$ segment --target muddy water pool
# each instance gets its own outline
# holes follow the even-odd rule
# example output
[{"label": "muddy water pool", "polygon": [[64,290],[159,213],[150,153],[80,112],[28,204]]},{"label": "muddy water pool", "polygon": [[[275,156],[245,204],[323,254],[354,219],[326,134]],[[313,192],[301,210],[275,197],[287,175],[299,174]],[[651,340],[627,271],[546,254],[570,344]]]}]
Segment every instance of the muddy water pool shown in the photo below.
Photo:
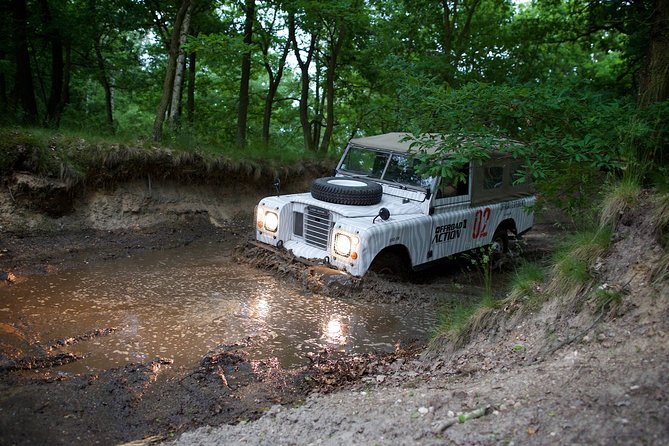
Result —
[{"label": "muddy water pool", "polygon": [[79,373],[121,366],[130,362],[147,362],[158,356],[173,359],[175,367],[192,367],[210,350],[219,345],[243,342],[249,338],[251,359],[276,358],[285,368],[308,363],[308,356],[326,349],[336,354],[355,354],[373,351],[392,351],[397,342],[427,338],[436,321],[434,308],[424,305],[399,305],[363,303],[350,299],[337,299],[308,293],[281,277],[233,261],[214,246],[207,245],[145,254],[43,276],[29,277],[13,286],[0,289],[0,322],[22,328],[45,347],[61,339],[78,336],[97,329],[116,328],[115,332],[67,346],[64,350],[83,355],[84,359],[59,368],[62,372]]}]

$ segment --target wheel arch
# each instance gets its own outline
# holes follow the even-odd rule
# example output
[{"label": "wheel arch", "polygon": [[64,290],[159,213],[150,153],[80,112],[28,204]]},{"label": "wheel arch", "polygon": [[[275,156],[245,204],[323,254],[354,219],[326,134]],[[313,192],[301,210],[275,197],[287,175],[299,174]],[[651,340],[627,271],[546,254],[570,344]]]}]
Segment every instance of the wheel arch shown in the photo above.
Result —
[{"label": "wheel arch", "polygon": [[389,246],[385,247],[378,252],[374,257],[370,263],[369,269],[371,269],[377,260],[385,256],[396,256],[403,260],[405,267],[410,270],[413,269],[413,264],[410,252],[406,246],[402,244],[396,244]]},{"label": "wheel arch", "polygon": [[507,218],[499,223],[496,228],[494,233],[497,233],[498,231],[505,230],[514,234],[515,236],[517,233],[517,228],[515,220],[512,218]]}]

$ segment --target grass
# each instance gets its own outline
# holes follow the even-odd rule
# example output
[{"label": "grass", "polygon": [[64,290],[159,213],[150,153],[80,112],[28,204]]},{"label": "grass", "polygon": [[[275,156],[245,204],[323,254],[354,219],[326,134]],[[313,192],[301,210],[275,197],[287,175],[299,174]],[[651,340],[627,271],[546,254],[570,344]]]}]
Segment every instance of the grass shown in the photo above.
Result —
[{"label": "grass", "polygon": [[656,228],[659,239],[665,249],[669,248],[669,192],[667,192],[658,195],[654,203],[654,210],[652,218],[653,226]]},{"label": "grass", "polygon": [[510,290],[506,299],[510,302],[517,302],[525,310],[535,310],[548,298],[547,294],[543,293],[541,288],[545,279],[545,268],[538,263],[530,262],[525,262],[518,267],[510,281]]},{"label": "grass", "polygon": [[457,302],[453,303],[450,303],[442,307],[438,317],[438,325],[436,329],[436,336],[449,335],[457,335],[462,332],[463,329],[480,306],[479,302]]},{"label": "grass", "polygon": [[537,263],[531,262],[525,262],[517,268],[514,275],[511,280],[509,297],[513,299],[518,299],[531,296],[538,292],[538,288],[543,281],[545,276],[544,268]]},{"label": "grass", "polygon": [[[600,228],[595,230],[577,233],[569,237],[559,248],[554,255],[550,281],[545,291],[541,289],[546,277],[545,268],[538,264],[529,262],[521,265],[511,280],[511,289],[506,299],[496,300],[490,295],[484,292],[480,300],[472,302],[454,302],[444,306],[439,315],[439,322],[433,342],[433,348],[446,342],[455,347],[463,346],[474,333],[489,329],[499,323],[499,317],[505,317],[509,312],[535,309],[551,296],[565,296],[572,299],[594,282],[592,267],[599,258],[605,254],[610,244],[612,232],[609,228]],[[612,306],[620,300],[621,296],[609,289],[597,295],[601,305]],[[499,311],[503,306],[506,311]]]},{"label": "grass", "polygon": [[506,301],[496,300],[491,296],[484,294],[481,300],[477,301],[461,302],[452,302],[443,306],[440,311],[438,317],[439,322],[434,332],[433,341],[433,347],[445,341],[450,343],[454,346],[461,346],[468,342],[472,335],[485,329],[492,327],[496,322],[495,315],[499,313],[497,310]]},{"label": "grass", "polygon": [[600,227],[615,226],[618,220],[625,210],[634,205],[638,200],[641,190],[640,182],[634,177],[626,177],[619,183],[611,188],[605,195],[603,199],[600,214]]},{"label": "grass", "polygon": [[594,230],[579,232],[567,238],[558,248],[553,257],[552,277],[547,290],[552,295],[567,297],[574,297],[592,282],[592,267],[599,258],[604,255],[610,245],[612,231],[608,226]]},{"label": "grass", "polygon": [[435,338],[444,337],[451,341],[456,345],[461,345],[469,339],[473,333],[491,326],[495,323],[495,317],[500,307],[516,307],[515,303],[522,300],[524,307],[538,298],[543,299],[543,294],[538,292],[538,288],[543,281],[545,275],[544,268],[538,264],[528,262],[520,265],[511,281],[511,291],[505,299],[500,300],[493,297],[492,293],[484,289],[481,299],[477,301],[461,302],[452,302],[442,307],[439,316],[439,323],[435,332]]}]

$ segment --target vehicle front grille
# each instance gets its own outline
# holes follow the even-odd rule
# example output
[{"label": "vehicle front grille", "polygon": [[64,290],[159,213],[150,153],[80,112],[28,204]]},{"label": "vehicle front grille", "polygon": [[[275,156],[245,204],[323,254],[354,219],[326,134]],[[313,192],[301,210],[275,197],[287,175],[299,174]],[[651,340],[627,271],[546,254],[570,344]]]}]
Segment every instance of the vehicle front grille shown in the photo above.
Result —
[{"label": "vehicle front grille", "polygon": [[308,206],[304,218],[304,239],[307,244],[322,249],[327,250],[330,230],[332,226],[332,224],[330,212],[324,209],[312,206]]}]

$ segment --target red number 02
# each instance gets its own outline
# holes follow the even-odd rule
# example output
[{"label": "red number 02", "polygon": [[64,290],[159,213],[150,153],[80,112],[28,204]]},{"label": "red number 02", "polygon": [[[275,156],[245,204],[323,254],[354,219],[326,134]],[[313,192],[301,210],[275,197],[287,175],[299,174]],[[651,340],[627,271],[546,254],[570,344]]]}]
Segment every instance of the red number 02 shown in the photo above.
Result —
[{"label": "red number 02", "polygon": [[483,211],[479,209],[476,213],[473,228],[472,234],[472,238],[475,239],[482,237],[486,237],[488,235],[487,228],[488,222],[490,218],[491,213],[490,208],[485,208]]}]

